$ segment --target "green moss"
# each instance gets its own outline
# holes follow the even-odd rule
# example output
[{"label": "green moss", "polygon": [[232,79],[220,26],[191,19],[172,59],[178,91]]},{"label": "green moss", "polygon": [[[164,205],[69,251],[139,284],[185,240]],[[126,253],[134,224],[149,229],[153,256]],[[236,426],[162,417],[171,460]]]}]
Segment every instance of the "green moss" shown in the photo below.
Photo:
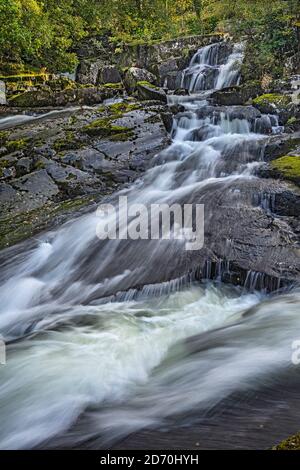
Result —
[{"label": "green moss", "polygon": [[0,221],[0,249],[13,245],[29,237],[42,230],[43,230],[57,220],[62,221],[62,217],[65,219],[83,207],[92,203],[96,197],[88,195],[90,196],[82,196],[79,198],[71,200],[66,200],[58,203],[50,202],[39,208],[19,214],[14,211],[5,215],[1,214]]},{"label": "green moss", "polygon": [[300,156],[286,155],[275,160],[271,162],[271,166],[273,170],[280,173],[283,177],[299,183],[300,181]]},{"label": "green moss", "polygon": [[103,85],[105,88],[114,89],[121,89],[123,88],[123,84],[120,82],[118,83],[107,83]]},{"label": "green moss", "polygon": [[297,122],[297,118],[294,116],[293,116],[289,118],[287,122],[287,125],[292,125],[296,123]]},{"label": "green moss", "polygon": [[131,139],[135,135],[133,131],[132,130],[128,130],[125,132],[116,133],[115,135],[112,135],[108,138],[112,141],[117,142],[117,141],[121,142],[125,142]]},{"label": "green moss", "polygon": [[81,147],[82,143],[77,140],[76,137],[73,132],[69,131],[67,132],[66,132],[64,137],[58,139],[54,142],[53,147],[55,151],[60,152],[66,150],[73,150]]},{"label": "green moss", "polygon": [[106,106],[102,105],[97,108],[97,112],[102,113],[104,113],[106,110]]},{"label": "green moss", "polygon": [[28,139],[21,139],[19,140],[15,140],[7,141],[5,145],[9,153],[16,152],[14,151],[22,150],[26,148],[28,144]]},{"label": "green moss", "polygon": [[297,434],[283,441],[278,445],[273,448],[273,450],[300,450],[300,434]]},{"label": "green moss", "polygon": [[98,119],[89,124],[81,130],[91,136],[108,137],[112,136],[116,136],[117,134],[132,133],[132,129],[123,126],[119,126],[112,124],[112,121],[116,119],[116,115],[104,118]]},{"label": "green moss", "polygon": [[140,108],[140,105],[136,103],[131,103],[122,102],[118,103],[115,103],[111,105],[109,107],[112,112],[117,115],[121,115],[138,109]]},{"label": "green moss", "polygon": [[253,104],[260,105],[268,105],[273,104],[277,107],[283,107],[287,106],[290,102],[291,100],[290,96],[278,94],[263,94],[253,99]]},{"label": "green moss", "polygon": [[138,87],[139,86],[143,86],[151,88],[158,90],[159,90],[159,88],[147,81],[141,81],[137,82]]}]

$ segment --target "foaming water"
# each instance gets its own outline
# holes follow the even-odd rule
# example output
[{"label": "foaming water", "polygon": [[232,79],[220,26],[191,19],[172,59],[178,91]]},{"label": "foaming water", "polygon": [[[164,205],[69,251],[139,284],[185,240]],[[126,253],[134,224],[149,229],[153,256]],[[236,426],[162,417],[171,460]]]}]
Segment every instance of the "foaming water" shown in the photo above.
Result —
[{"label": "foaming water", "polygon": [[[21,342],[9,346],[7,364],[1,371],[0,399],[1,411],[0,448],[30,448],[68,429],[84,410],[91,407],[99,412],[109,406],[121,406],[145,387],[151,386],[155,369],[167,359],[171,358],[170,348],[179,341],[192,335],[205,332],[223,324],[258,302],[260,296],[256,294],[241,295],[237,290],[229,288],[216,288],[212,283],[205,287],[195,286],[167,296],[147,300],[105,304],[100,306],[81,306],[47,314],[35,324],[30,336]],[[106,425],[100,418],[98,431],[107,433]],[[112,439],[121,430],[111,433]],[[115,415],[111,425],[116,426]],[[121,426],[124,418],[120,414]]]}]

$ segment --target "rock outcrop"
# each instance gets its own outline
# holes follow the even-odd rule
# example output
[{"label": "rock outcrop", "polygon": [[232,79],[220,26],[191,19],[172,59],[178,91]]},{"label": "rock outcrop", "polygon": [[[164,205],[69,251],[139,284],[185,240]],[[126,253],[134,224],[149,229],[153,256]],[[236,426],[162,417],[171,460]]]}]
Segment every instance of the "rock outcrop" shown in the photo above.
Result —
[{"label": "rock outcrop", "polygon": [[30,121],[15,129],[0,132],[0,202],[1,214],[0,223],[1,229],[0,248],[13,244],[49,226],[59,223],[119,188],[122,184],[127,184],[139,176],[147,167],[151,159],[156,153],[167,145],[169,140],[160,116],[165,106],[144,102],[143,107],[136,101],[131,100],[88,110],[73,109],[68,112]]}]

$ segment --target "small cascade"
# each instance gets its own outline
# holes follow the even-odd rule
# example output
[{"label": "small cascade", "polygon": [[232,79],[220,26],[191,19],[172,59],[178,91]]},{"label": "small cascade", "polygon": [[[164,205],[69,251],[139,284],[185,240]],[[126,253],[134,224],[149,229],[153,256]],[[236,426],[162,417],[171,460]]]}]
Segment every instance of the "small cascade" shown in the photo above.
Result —
[{"label": "small cascade", "polygon": [[181,87],[188,89],[191,93],[204,90],[219,89],[238,84],[240,79],[240,66],[243,59],[243,44],[236,44],[233,49],[229,42],[224,42],[213,44],[200,49],[193,57],[188,68],[183,71],[181,82]]},{"label": "small cascade", "polygon": [[236,44],[232,53],[225,64],[221,65],[215,85],[215,89],[221,89],[227,87],[233,86],[234,85],[238,85],[240,81],[240,67],[243,60],[243,44]]}]

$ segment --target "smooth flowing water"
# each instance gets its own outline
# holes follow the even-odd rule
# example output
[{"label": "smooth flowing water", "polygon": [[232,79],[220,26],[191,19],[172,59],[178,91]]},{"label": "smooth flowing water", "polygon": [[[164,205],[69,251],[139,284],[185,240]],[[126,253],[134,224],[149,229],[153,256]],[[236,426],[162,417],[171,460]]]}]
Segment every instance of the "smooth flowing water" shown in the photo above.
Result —
[{"label": "smooth flowing water", "polygon": [[[291,345],[299,325],[299,292],[264,301],[264,294],[211,282],[202,285],[194,284],[183,240],[117,240],[101,241],[96,237],[97,215],[92,213],[66,224],[57,231],[45,234],[35,240],[2,252],[0,322],[0,330],[7,343],[7,364],[0,367],[0,405],[1,411],[0,448],[67,447],[112,445],[132,433],[148,427],[161,430],[183,425],[193,426],[195,416],[202,417],[234,393],[242,393],[275,383],[274,377],[291,367]],[[127,196],[129,203],[138,202],[149,206],[154,203],[206,202],[206,224],[214,218],[214,195],[220,191],[236,204],[235,183],[253,180],[253,168],[260,164],[263,154],[263,141],[266,134],[281,131],[275,116],[259,116],[249,107],[213,107],[207,101],[209,96],[207,79],[213,69],[213,89],[238,83],[242,51],[242,45],[230,46],[221,42],[198,51],[182,79],[195,94],[187,98],[170,97],[170,102],[183,101],[185,112],[179,113],[174,123],[172,145],[154,158],[153,165],[139,181],[112,197],[109,202],[115,204],[121,221],[126,218],[125,210],[117,206],[118,196]],[[257,305],[257,309],[245,317],[243,313]]]}]

